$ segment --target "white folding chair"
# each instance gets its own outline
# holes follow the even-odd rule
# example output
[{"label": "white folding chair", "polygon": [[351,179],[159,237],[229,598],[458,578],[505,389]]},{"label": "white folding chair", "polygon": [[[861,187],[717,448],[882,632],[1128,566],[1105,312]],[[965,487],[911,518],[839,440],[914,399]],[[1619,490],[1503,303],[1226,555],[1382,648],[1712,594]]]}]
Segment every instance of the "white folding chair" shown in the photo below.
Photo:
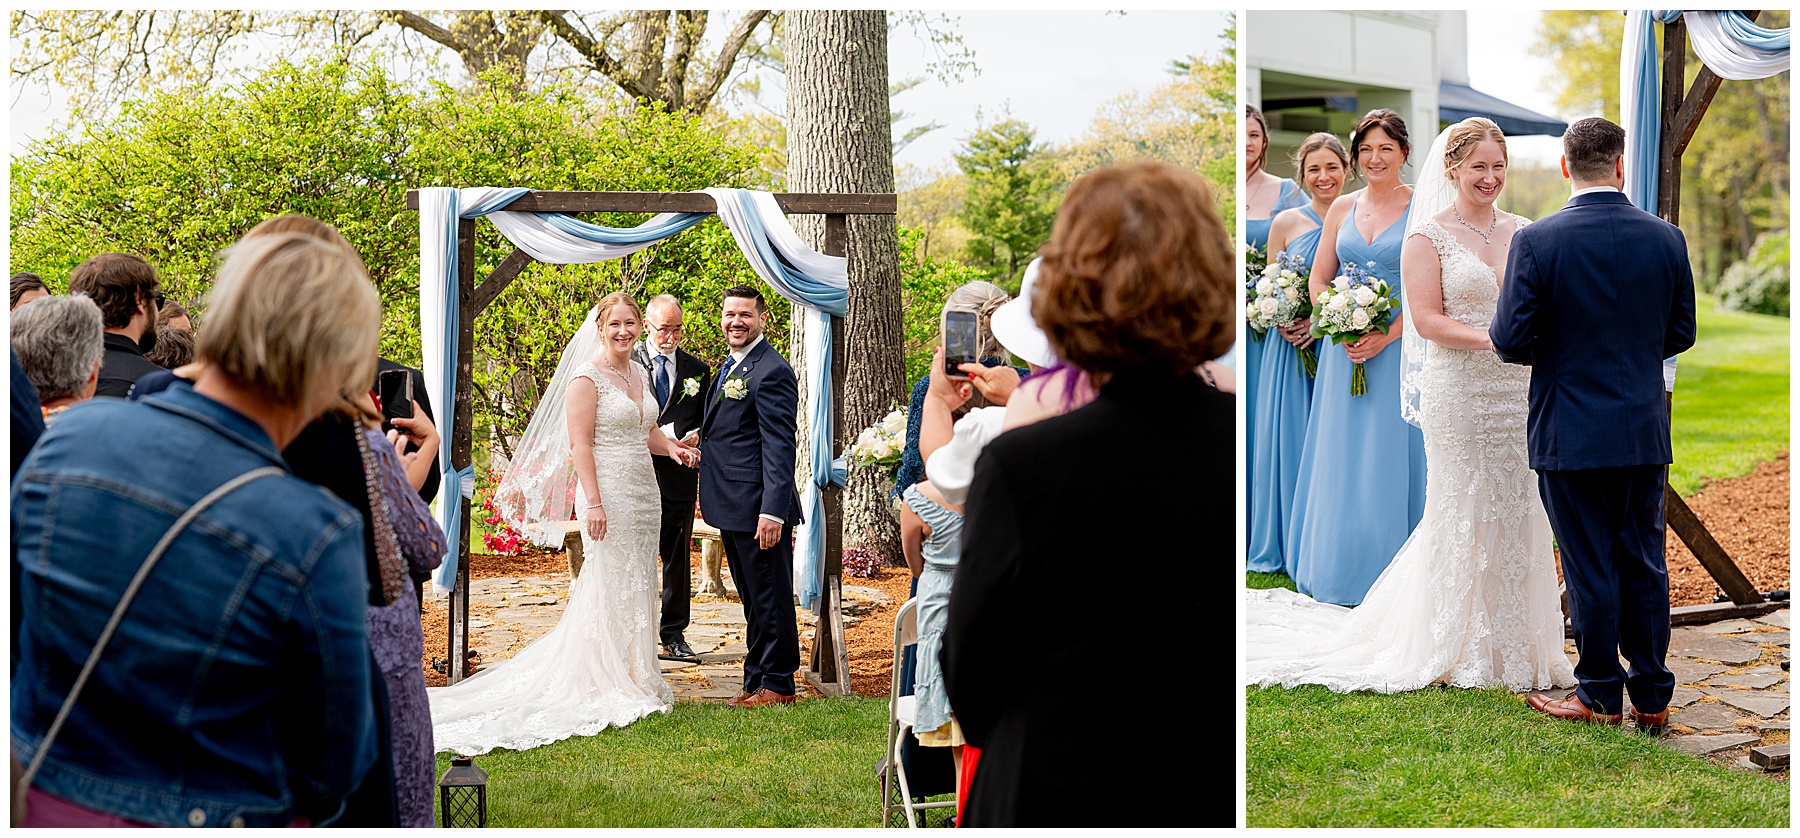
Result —
[{"label": "white folding chair", "polygon": [[909,782],[900,755],[901,738],[911,734],[915,718],[916,700],[914,696],[899,696],[904,647],[917,642],[917,598],[904,603],[896,615],[890,693],[890,715],[887,738],[887,753],[881,780],[883,805],[882,824],[884,828],[890,825],[890,814],[896,804],[905,812],[908,828],[918,828],[917,811],[925,809],[954,808],[957,800],[916,803],[911,796]]}]

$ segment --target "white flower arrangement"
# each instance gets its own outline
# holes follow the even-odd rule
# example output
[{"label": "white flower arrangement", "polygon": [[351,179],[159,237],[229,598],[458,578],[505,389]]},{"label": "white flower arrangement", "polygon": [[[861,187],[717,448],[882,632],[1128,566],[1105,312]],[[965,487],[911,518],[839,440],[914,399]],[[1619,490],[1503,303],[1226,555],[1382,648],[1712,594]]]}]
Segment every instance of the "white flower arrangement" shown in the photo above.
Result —
[{"label": "white flower arrangement", "polygon": [[736,400],[741,400],[747,395],[748,391],[747,381],[741,377],[731,377],[722,385],[722,393],[724,397]]},{"label": "white flower arrangement", "polygon": [[702,387],[697,377],[689,377],[682,382],[682,390],[685,396],[691,397],[697,395]]},{"label": "white flower arrangement", "polygon": [[891,467],[898,464],[904,451],[908,414],[905,408],[895,408],[880,421],[863,430],[858,436],[855,442],[844,454],[852,469],[870,466]]},{"label": "white flower arrangement", "polygon": [[[1264,269],[1262,278],[1255,284],[1254,295],[1249,306],[1249,325],[1254,329],[1265,331],[1271,328],[1289,328],[1298,320],[1310,316],[1311,306],[1306,302],[1307,274],[1306,266],[1298,255],[1291,255],[1285,250],[1277,253]],[[1317,354],[1311,346],[1299,350],[1299,369],[1303,375],[1310,377],[1316,372]]]},{"label": "white flower arrangement", "polygon": [[[1321,292],[1315,309],[1318,313],[1313,320],[1312,334],[1342,344],[1353,342],[1372,332],[1387,333],[1399,309],[1399,299],[1387,282],[1373,276],[1360,266],[1347,263],[1340,275],[1333,280],[1331,289]],[[1361,363],[1355,363],[1352,376],[1351,395],[1360,396],[1367,393],[1366,373]]]}]

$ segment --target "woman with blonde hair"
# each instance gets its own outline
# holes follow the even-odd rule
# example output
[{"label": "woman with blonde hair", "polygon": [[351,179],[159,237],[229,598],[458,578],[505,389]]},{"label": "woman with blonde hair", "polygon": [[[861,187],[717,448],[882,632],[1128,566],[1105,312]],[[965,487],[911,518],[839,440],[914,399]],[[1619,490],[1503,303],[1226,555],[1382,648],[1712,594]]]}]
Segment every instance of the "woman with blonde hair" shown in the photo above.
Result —
[{"label": "woman with blonde hair", "polygon": [[[241,242],[227,250],[211,295],[212,324],[199,343],[208,367],[191,386],[182,383],[140,401],[100,401],[66,415],[40,440],[14,483],[12,514],[23,616],[12,684],[14,754],[29,762],[24,826],[180,825],[278,826],[330,822],[371,765],[376,753],[358,516],[351,508],[292,475],[279,451],[344,392],[363,383],[372,369],[380,318],[377,298],[358,259],[311,237],[282,235]],[[144,560],[184,511],[194,518],[151,567]],[[77,696],[74,673],[97,660]]]}]

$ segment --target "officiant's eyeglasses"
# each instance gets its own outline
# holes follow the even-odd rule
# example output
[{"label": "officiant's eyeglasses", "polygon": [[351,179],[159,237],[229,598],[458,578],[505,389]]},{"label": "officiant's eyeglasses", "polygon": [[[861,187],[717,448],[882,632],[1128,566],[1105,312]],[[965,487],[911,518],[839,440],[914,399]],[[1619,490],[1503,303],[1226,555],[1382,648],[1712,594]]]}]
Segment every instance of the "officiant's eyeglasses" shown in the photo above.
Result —
[{"label": "officiant's eyeglasses", "polygon": [[672,337],[677,337],[681,335],[683,331],[683,327],[678,324],[669,326],[659,327],[654,330],[657,334]]}]

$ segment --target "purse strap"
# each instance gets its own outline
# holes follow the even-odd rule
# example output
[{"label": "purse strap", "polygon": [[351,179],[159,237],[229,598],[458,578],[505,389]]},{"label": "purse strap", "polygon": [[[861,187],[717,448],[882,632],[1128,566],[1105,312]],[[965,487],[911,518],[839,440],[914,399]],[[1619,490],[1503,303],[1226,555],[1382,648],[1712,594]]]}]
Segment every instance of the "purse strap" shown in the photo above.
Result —
[{"label": "purse strap", "polygon": [[363,467],[367,497],[370,508],[370,520],[380,578],[383,605],[392,605],[403,592],[408,581],[407,570],[389,514],[385,494],[381,488],[381,463],[374,454],[365,431],[358,425],[353,430]]},{"label": "purse strap", "polygon": [[63,703],[48,729],[30,763],[15,782],[13,800],[14,811],[22,812],[26,793],[72,708],[113,635],[146,578],[177,536],[206,509],[222,498],[246,484],[259,479],[288,474],[284,468],[268,466],[242,474],[218,487],[194,503],[174,522],[155,545],[127,586]]}]

